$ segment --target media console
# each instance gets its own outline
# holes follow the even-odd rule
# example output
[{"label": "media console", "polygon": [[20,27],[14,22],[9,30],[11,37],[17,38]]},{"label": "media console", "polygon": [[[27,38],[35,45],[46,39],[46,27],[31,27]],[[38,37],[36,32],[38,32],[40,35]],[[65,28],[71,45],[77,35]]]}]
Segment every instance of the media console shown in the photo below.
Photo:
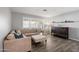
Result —
[{"label": "media console", "polygon": [[69,28],[67,27],[52,27],[51,31],[55,37],[56,36],[63,38],[68,39],[69,34],[68,36],[69,30]]}]

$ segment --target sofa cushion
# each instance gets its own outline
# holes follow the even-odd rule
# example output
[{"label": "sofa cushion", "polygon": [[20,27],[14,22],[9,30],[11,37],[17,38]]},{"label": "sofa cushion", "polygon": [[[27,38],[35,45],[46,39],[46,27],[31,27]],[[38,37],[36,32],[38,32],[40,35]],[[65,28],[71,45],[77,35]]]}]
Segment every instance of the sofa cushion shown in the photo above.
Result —
[{"label": "sofa cushion", "polygon": [[15,38],[18,39],[23,38],[23,36],[24,35],[20,34],[19,35],[14,33]]},{"label": "sofa cushion", "polygon": [[8,40],[15,39],[14,34],[9,34],[7,37]]},{"label": "sofa cushion", "polygon": [[14,34],[15,33],[14,29],[12,32],[11,30],[11,34]]}]

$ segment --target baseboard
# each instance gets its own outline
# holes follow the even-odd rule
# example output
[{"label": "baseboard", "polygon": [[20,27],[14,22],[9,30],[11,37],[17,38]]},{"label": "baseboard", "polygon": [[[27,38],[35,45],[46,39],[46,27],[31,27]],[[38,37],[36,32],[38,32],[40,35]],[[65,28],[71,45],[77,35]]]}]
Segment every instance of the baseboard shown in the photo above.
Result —
[{"label": "baseboard", "polygon": [[69,38],[69,39],[77,41],[79,41],[78,39],[73,38]]}]

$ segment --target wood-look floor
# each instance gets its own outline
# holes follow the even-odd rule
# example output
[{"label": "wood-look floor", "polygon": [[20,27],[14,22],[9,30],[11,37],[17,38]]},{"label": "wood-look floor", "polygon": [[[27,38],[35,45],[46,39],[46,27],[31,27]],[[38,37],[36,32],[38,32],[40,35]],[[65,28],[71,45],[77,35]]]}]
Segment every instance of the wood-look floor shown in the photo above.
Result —
[{"label": "wood-look floor", "polygon": [[46,46],[42,44],[38,44],[37,46],[33,46],[33,48],[32,52],[79,52],[79,41],[69,40],[63,39],[61,38],[48,35],[47,37],[47,41]]}]

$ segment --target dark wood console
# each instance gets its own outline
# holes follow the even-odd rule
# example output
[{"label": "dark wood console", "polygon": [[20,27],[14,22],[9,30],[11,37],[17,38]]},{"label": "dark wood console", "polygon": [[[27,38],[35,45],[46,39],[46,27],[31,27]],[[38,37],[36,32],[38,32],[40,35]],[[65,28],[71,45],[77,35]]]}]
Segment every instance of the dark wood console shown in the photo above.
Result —
[{"label": "dark wood console", "polygon": [[68,32],[69,34],[68,30],[69,32],[68,27],[52,27],[52,31],[50,32],[52,32],[54,36],[62,37],[63,38],[68,39],[68,35],[69,37]]}]

